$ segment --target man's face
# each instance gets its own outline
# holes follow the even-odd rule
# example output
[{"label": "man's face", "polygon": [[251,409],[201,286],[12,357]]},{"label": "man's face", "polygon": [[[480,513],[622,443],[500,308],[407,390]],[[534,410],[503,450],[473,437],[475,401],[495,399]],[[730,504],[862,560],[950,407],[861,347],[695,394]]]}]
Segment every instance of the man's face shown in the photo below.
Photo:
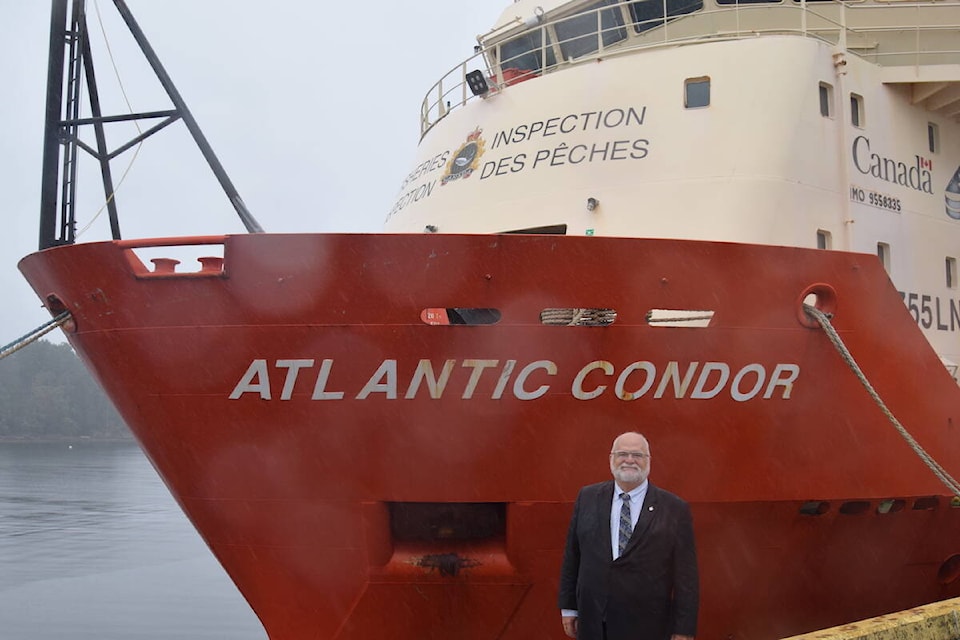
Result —
[{"label": "man's face", "polygon": [[610,466],[612,474],[621,485],[639,486],[647,479],[650,469],[649,445],[642,436],[635,434],[627,434],[616,439],[610,458]]}]

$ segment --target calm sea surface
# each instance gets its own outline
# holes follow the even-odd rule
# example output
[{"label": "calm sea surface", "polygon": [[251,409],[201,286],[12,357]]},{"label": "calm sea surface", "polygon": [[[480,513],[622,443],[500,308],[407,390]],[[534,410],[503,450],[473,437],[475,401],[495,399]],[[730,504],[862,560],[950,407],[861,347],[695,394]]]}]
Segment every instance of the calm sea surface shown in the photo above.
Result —
[{"label": "calm sea surface", "polygon": [[140,450],[133,444],[0,444],[0,637],[4,640],[151,640],[184,639],[265,640],[266,635],[254,614],[180,510]]}]

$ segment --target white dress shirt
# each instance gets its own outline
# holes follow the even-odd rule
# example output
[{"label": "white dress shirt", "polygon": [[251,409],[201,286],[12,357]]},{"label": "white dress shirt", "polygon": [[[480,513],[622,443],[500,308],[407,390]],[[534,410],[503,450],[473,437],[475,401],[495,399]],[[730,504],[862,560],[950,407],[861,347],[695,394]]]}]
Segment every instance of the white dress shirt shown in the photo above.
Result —
[{"label": "white dress shirt", "polygon": [[[615,485],[615,487],[611,509],[610,525],[611,537],[612,559],[616,560],[619,556],[619,530],[620,514],[623,502],[619,495],[624,492],[620,487]],[[645,480],[642,484],[627,493],[630,497],[631,526],[631,530],[636,526],[647,490],[649,482]]]}]

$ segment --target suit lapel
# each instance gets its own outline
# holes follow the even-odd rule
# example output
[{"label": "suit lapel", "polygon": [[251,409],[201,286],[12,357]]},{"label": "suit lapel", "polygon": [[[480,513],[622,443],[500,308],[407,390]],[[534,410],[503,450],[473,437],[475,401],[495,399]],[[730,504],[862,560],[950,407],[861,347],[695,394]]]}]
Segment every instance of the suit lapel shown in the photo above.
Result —
[{"label": "suit lapel", "polygon": [[611,553],[611,531],[610,526],[612,504],[614,492],[614,483],[612,480],[605,483],[599,492],[596,504],[595,503],[597,528],[596,539],[604,542],[608,558]]}]

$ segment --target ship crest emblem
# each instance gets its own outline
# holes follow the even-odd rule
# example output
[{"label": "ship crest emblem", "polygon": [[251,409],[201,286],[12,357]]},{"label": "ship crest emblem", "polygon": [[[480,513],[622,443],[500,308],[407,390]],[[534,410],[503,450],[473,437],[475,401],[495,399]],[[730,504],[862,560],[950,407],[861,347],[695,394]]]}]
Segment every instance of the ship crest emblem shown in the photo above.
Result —
[{"label": "ship crest emblem", "polygon": [[449,182],[463,178],[469,178],[479,165],[479,160],[485,149],[485,141],[481,136],[482,130],[478,127],[468,135],[465,142],[457,149],[448,163],[444,174],[441,180],[441,185],[445,185]]},{"label": "ship crest emblem", "polygon": [[960,168],[959,166],[945,189],[945,196],[946,214],[951,218],[955,220],[960,220]]}]

